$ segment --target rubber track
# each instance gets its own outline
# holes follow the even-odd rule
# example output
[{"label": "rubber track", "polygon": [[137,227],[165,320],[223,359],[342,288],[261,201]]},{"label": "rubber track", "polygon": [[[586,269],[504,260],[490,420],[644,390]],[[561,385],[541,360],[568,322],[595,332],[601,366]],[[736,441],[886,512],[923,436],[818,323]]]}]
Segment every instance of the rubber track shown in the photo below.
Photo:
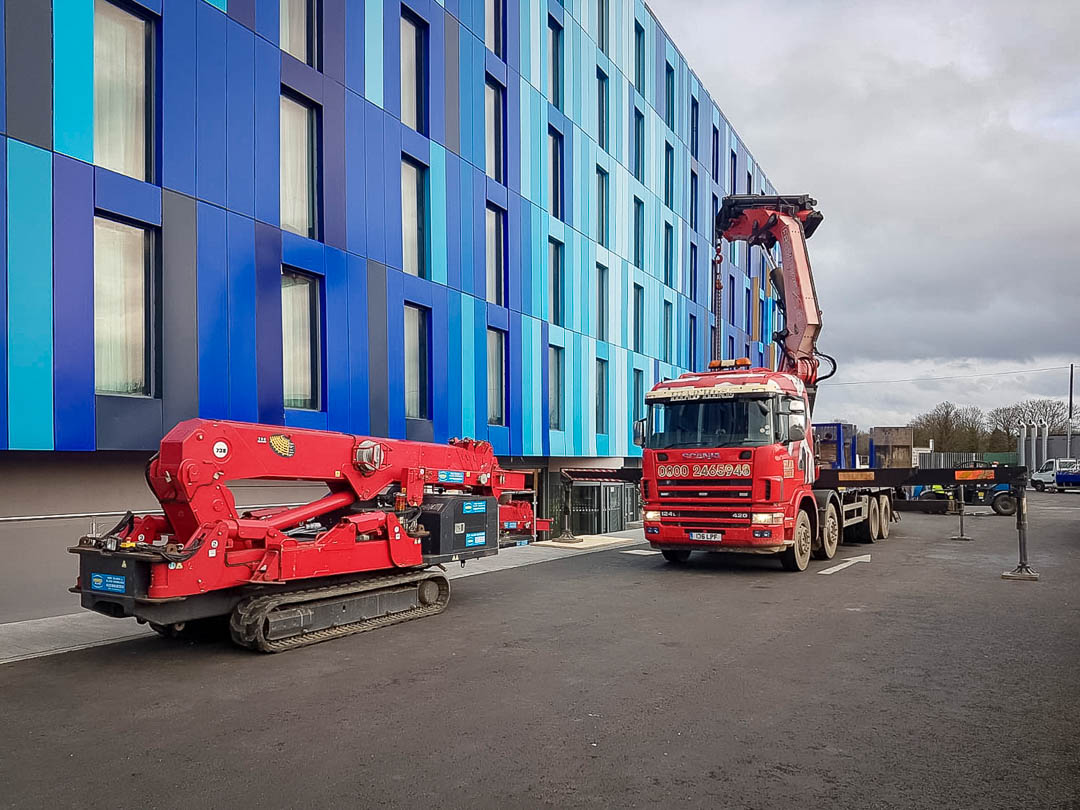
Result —
[{"label": "rubber track", "polygon": [[[247,598],[235,607],[230,619],[230,632],[233,642],[244,647],[266,653],[276,653],[441,613],[449,603],[449,580],[441,572],[421,571],[400,574],[378,575],[349,583]],[[312,632],[274,641],[267,640],[264,635],[265,619],[278,607],[392,588],[431,579],[436,581],[439,587],[439,597],[432,605],[422,605],[400,612]]]}]

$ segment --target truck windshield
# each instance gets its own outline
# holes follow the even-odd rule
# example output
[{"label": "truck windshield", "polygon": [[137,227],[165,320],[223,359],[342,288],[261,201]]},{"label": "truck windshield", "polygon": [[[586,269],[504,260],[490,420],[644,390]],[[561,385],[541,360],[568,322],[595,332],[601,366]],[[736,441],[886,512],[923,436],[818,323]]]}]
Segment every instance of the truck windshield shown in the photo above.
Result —
[{"label": "truck windshield", "polygon": [[646,446],[651,449],[669,449],[699,447],[740,447],[770,444],[774,441],[772,397],[741,397],[729,399],[668,402],[655,402],[649,406]]}]

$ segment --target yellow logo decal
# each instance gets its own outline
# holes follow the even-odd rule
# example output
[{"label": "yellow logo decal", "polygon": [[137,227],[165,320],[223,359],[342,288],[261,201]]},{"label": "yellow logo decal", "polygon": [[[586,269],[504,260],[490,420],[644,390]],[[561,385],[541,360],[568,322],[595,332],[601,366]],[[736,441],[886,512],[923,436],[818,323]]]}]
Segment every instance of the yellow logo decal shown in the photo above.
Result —
[{"label": "yellow logo decal", "polygon": [[288,458],[293,457],[296,451],[295,445],[289,437],[283,434],[274,434],[269,436],[269,444],[272,450],[281,457]]}]

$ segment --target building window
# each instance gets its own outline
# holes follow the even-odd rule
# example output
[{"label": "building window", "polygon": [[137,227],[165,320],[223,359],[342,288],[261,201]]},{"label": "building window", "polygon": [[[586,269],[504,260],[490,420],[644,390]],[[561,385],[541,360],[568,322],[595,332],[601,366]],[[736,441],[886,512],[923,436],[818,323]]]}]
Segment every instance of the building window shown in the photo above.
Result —
[{"label": "building window", "polygon": [[712,132],[712,178],[715,183],[719,183],[719,166],[720,160],[719,155],[720,151],[719,146],[719,128],[713,125]]},{"label": "building window", "polygon": [[644,207],[643,202],[639,199],[635,197],[633,209],[633,260],[634,266],[640,269],[643,265],[644,221]]},{"label": "building window", "polygon": [[667,286],[674,286],[673,270],[674,266],[673,243],[673,228],[671,224],[665,222],[663,237],[663,260],[664,282]]},{"label": "building window", "polygon": [[423,278],[427,278],[427,237],[426,220],[427,198],[426,168],[403,156],[401,166],[402,222],[403,248],[403,272]]},{"label": "building window", "polygon": [[737,176],[737,153],[733,149],[730,154],[730,194],[737,194],[737,186],[736,182]]},{"label": "building window", "polygon": [[633,373],[633,403],[632,410],[634,422],[644,417],[644,378],[643,371],[634,368]]},{"label": "building window", "polygon": [[672,351],[672,306],[670,302],[665,301],[663,305],[663,335],[662,358],[665,363],[671,363]]},{"label": "building window", "polygon": [[290,95],[282,94],[280,98],[280,212],[281,228],[311,238],[318,238],[318,218],[317,195],[318,182],[317,135],[318,118],[315,108]]},{"label": "building window", "polygon": [[504,39],[505,33],[505,13],[504,0],[485,0],[485,46],[499,57],[505,59]]},{"label": "building window", "polygon": [[563,305],[564,279],[563,256],[563,245],[555,240],[549,240],[549,278],[550,282],[549,297],[549,318],[551,323],[559,326],[563,325],[564,312]]},{"label": "building window", "polygon": [[505,333],[496,329],[488,328],[487,333],[487,386],[488,408],[488,424],[502,426],[506,424],[505,413]]},{"label": "building window", "polygon": [[697,300],[698,284],[698,252],[696,244],[691,243],[689,247],[690,275],[690,298],[695,301]]},{"label": "building window", "polygon": [[320,284],[316,278],[283,267],[281,278],[282,343],[284,406],[288,408],[316,410],[320,409],[321,346]]},{"label": "building window", "polygon": [[729,275],[729,282],[728,286],[729,294],[729,322],[734,328],[735,324],[735,280],[734,275]]},{"label": "building window", "polygon": [[753,192],[752,174],[748,171],[746,175],[746,194],[752,194]]},{"label": "building window", "polygon": [[735,351],[734,336],[729,335],[728,344],[728,359],[735,359]]},{"label": "building window", "polygon": [[551,171],[550,182],[550,198],[549,205],[551,215],[559,219],[563,219],[563,142],[562,135],[553,129],[549,128],[548,136]]},{"label": "building window", "polygon": [[317,0],[280,0],[280,47],[295,58],[313,67],[318,67],[318,35]]},{"label": "building window", "polygon": [[149,230],[100,217],[94,217],[94,325],[95,391],[104,394],[151,395],[151,355],[153,320],[151,316],[151,276],[153,264],[153,237]]},{"label": "building window", "polygon": [[505,306],[505,258],[506,254],[505,227],[506,211],[489,204],[486,209],[486,292],[488,301],[500,306]]},{"label": "building window", "polygon": [[639,23],[635,22],[634,51],[635,85],[640,94],[644,94],[645,82],[645,32],[643,27]]},{"label": "building window", "polygon": [[549,426],[550,430],[562,430],[563,418],[563,349],[559,347],[549,346],[548,357],[548,375],[549,379],[548,392]]},{"label": "building window", "polygon": [[749,359],[751,355],[750,349],[750,345],[748,342],[744,344],[744,352],[742,357]]},{"label": "building window", "polygon": [[400,37],[401,41],[400,54],[401,120],[403,124],[421,133],[426,133],[426,27],[418,19],[407,13],[402,13],[400,27]]},{"label": "building window", "polygon": [[485,89],[486,149],[485,160],[487,174],[497,182],[505,184],[505,97],[503,87],[488,76]]},{"label": "building window", "polygon": [[634,114],[634,160],[633,167],[634,177],[640,182],[644,182],[644,166],[645,134],[644,117],[641,112],[635,109]]},{"label": "building window", "polygon": [[597,242],[604,247],[608,247],[608,241],[608,173],[598,166],[596,170],[597,204]]},{"label": "building window", "polygon": [[597,358],[595,369],[596,377],[595,381],[596,387],[596,404],[595,421],[597,434],[606,434],[608,430],[607,418],[608,412],[608,397],[607,390],[608,384],[607,361]]},{"label": "building window", "polygon": [[405,394],[405,414],[406,418],[423,419],[430,419],[429,359],[430,353],[429,314],[427,310],[406,304],[404,308]]},{"label": "building window", "polygon": [[707,233],[710,237],[715,240],[716,236],[715,232],[716,222],[720,207],[719,203],[719,199],[717,195],[713,193],[712,198],[712,219],[709,227],[713,230],[710,234],[707,230]]},{"label": "building window", "polygon": [[745,330],[748,335],[751,332],[752,324],[751,293],[749,289],[744,289],[744,306]]},{"label": "building window", "polygon": [[664,175],[664,202],[669,208],[673,208],[674,194],[673,184],[674,168],[674,151],[671,144],[665,142]]},{"label": "building window", "polygon": [[698,177],[695,171],[691,171],[690,176],[690,226],[693,231],[698,231]]},{"label": "building window", "polygon": [[698,137],[699,109],[699,105],[697,99],[691,98],[690,113],[690,151],[695,160],[698,159],[698,146],[699,142]]},{"label": "building window", "polygon": [[639,353],[643,352],[644,314],[644,290],[642,286],[635,284],[633,288],[633,350]]},{"label": "building window", "polygon": [[550,101],[555,108],[561,111],[563,107],[563,61],[562,28],[554,19],[549,17],[548,26],[549,30],[548,45],[549,57]]},{"label": "building window", "polygon": [[111,170],[144,181],[150,180],[153,150],[149,148],[151,137],[152,84],[149,80],[153,56],[151,23],[104,0],[96,0],[94,7],[93,51],[94,113],[93,147],[95,164]]},{"label": "building window", "polygon": [[597,99],[598,107],[597,111],[598,117],[598,133],[597,138],[598,144],[601,148],[606,150],[608,146],[607,129],[608,131],[608,77],[597,67]]},{"label": "building window", "polygon": [[601,52],[607,55],[608,49],[609,8],[608,0],[597,0],[597,44]]},{"label": "building window", "polygon": [[608,303],[608,272],[605,266],[597,264],[597,339],[607,341]]},{"label": "building window", "polygon": [[665,122],[669,128],[674,129],[675,125],[675,74],[674,69],[670,63],[665,63]]},{"label": "building window", "polygon": [[698,363],[697,356],[697,318],[693,315],[689,315],[689,370],[696,371]]}]

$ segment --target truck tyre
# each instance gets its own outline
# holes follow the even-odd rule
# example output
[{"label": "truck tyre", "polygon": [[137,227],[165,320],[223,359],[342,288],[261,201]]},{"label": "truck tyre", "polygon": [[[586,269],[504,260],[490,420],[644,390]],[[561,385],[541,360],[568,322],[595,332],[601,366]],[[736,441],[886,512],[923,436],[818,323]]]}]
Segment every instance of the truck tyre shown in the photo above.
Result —
[{"label": "truck tyre", "polygon": [[805,510],[800,510],[797,517],[794,532],[794,543],[781,554],[781,560],[785,570],[795,572],[805,571],[809,563],[813,539],[811,519]]},{"label": "truck tyre", "polygon": [[813,551],[814,559],[829,560],[834,557],[840,541],[840,527],[835,504],[830,502],[826,505],[823,521],[820,546]]},{"label": "truck tyre", "polygon": [[1045,488],[1045,482],[1038,480],[1033,480],[1032,485],[1035,490],[1039,492],[1043,492]]},{"label": "truck tyre", "polygon": [[891,503],[887,495],[878,495],[879,511],[879,530],[878,539],[888,539],[890,530],[891,512]]},{"label": "truck tyre", "polygon": [[857,542],[874,543],[879,535],[880,508],[877,496],[867,496],[866,511],[864,519],[852,527],[852,534]]},{"label": "truck tyre", "polygon": [[685,563],[690,557],[691,551],[683,549],[664,549],[661,553],[668,562],[680,564]]},{"label": "truck tyre", "polygon": [[995,496],[991,504],[992,509],[997,515],[1004,516],[1010,516],[1015,515],[1017,508],[1017,504],[1016,500],[1011,493],[1005,492],[1001,492]]}]

